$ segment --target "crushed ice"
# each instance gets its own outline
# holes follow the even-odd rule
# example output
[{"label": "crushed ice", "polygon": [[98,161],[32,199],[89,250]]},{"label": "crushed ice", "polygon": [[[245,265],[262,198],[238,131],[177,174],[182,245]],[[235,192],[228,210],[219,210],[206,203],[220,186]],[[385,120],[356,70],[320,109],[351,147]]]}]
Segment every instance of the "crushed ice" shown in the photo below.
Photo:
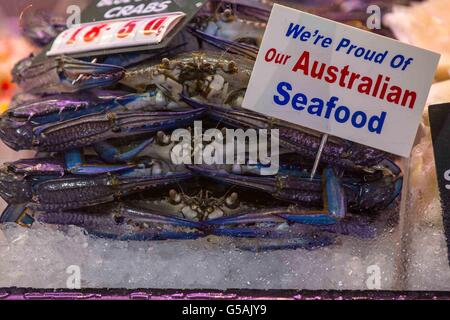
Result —
[{"label": "crushed ice", "polygon": [[222,238],[219,242],[206,239],[183,241],[123,242],[98,238],[88,235],[80,228],[72,226],[63,231],[53,226],[35,224],[31,230],[10,224],[0,226],[0,287],[65,288],[68,277],[67,268],[72,265],[79,266],[81,273],[81,288],[105,287],[112,288],[211,288],[224,289],[228,288],[293,289],[367,289],[368,267],[376,264],[381,272],[381,289],[395,289],[397,282],[395,268],[398,247],[395,233],[389,233],[384,237],[375,241],[363,240],[343,237],[340,244],[311,251],[301,249],[265,252],[256,252],[242,251],[233,246],[236,240]]}]

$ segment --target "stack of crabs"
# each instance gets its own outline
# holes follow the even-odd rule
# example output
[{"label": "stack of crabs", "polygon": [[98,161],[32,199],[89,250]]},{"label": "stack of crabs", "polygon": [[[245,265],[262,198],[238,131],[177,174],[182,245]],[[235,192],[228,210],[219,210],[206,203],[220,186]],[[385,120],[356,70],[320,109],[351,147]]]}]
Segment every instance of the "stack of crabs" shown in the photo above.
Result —
[{"label": "stack of crabs", "polygon": [[[0,223],[13,222],[30,227],[35,223],[80,226],[93,235],[123,240],[193,239],[205,236],[243,238],[252,242],[246,249],[314,248],[335,243],[339,234],[367,238],[375,237],[385,230],[398,214],[398,199],[402,186],[401,171],[387,153],[341,139],[330,137],[323,150],[318,172],[311,180],[310,173],[321,139],[318,133],[244,109],[241,105],[269,13],[269,8],[259,4],[238,2],[228,3],[211,1],[181,33],[188,41],[158,52],[135,52],[102,56],[77,59],[66,56],[46,58],[32,56],[18,63],[13,72],[14,79],[23,91],[13,99],[10,109],[0,117],[0,138],[14,150],[36,150],[36,157],[3,164],[0,170],[0,194],[9,204],[0,217]],[[195,120],[203,120],[203,128],[279,129],[280,170],[274,175],[261,175],[263,164],[175,164],[172,156],[175,143],[171,137],[172,131],[182,128],[191,130]],[[26,33],[36,43],[47,44],[61,27],[48,18]]]}]

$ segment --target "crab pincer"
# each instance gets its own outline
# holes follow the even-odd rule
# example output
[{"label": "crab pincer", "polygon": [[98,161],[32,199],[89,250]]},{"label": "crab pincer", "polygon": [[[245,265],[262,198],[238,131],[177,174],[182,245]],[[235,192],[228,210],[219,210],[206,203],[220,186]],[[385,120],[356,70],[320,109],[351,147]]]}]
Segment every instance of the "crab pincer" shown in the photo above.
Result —
[{"label": "crab pincer", "polygon": [[[175,103],[170,104],[156,87],[144,93],[129,93],[121,91],[97,90],[51,95],[40,97],[27,97],[23,99],[19,96],[12,107],[0,117],[0,137],[10,147],[15,150],[34,149],[37,142],[36,132],[40,132],[40,129],[46,130],[57,126],[67,128],[71,126],[72,134],[76,133],[78,125],[82,126],[78,130],[84,131],[83,120],[87,123],[103,118],[114,120],[120,112],[122,119],[136,117],[138,112],[143,112],[143,119],[148,119],[150,114],[144,112],[155,112],[150,115],[154,115],[154,120],[159,118],[163,121],[163,111],[185,111],[190,109],[185,107],[184,109]],[[77,135],[71,136],[72,140],[77,140]],[[180,119],[172,112],[173,119]],[[166,119],[166,123],[170,123],[170,119]],[[190,115],[185,114],[188,120]],[[162,112],[159,116],[157,112]],[[153,122],[149,121],[149,125]]]},{"label": "crab pincer", "polygon": [[20,61],[13,69],[13,81],[17,83],[23,90],[30,93],[48,94],[70,92],[74,92],[96,87],[103,87],[111,85],[119,81],[124,75],[125,69],[118,66],[88,62],[65,56],[59,56],[48,58],[38,56],[34,57],[30,57]]},{"label": "crab pincer", "polygon": [[316,178],[312,179],[285,175],[281,174],[269,176],[252,175],[233,172],[234,168],[227,168],[219,170],[215,167],[206,165],[187,166],[192,171],[207,178],[243,187],[262,191],[270,194],[275,198],[304,206],[322,209],[314,209],[302,210],[294,214],[289,214],[285,216],[287,220],[309,224],[332,224],[345,217],[348,207],[352,212],[369,211],[374,211],[385,208],[391,204],[400,194],[403,181],[402,177],[394,178],[388,175],[376,181],[368,182],[355,181],[349,178],[344,181],[338,176],[333,168],[325,168],[321,179]]},{"label": "crab pincer", "polygon": [[73,209],[105,203],[111,202],[116,198],[147,189],[160,187],[179,182],[192,177],[188,172],[160,173],[160,174],[147,170],[131,169],[127,172],[89,176],[76,176],[49,180],[38,184],[34,187],[33,203],[36,207],[45,210],[62,210]]}]

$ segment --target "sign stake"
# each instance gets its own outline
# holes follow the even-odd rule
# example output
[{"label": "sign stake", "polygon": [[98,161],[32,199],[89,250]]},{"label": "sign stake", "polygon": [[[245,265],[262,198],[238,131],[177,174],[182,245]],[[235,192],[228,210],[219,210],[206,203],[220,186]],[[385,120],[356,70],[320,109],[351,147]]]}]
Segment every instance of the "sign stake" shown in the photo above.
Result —
[{"label": "sign stake", "polygon": [[318,151],[316,155],[315,161],[313,166],[310,178],[310,180],[312,180],[317,170],[323,150],[324,147],[327,141],[329,135],[327,134],[323,134],[322,137],[320,145]]}]

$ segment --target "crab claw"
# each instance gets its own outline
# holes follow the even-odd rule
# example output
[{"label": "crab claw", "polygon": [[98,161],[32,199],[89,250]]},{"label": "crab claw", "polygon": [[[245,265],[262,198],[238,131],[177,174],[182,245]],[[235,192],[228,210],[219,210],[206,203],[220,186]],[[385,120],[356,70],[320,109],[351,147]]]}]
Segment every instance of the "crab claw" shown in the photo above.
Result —
[{"label": "crab claw", "polygon": [[[253,218],[262,219],[273,219],[272,215],[276,215],[289,221],[306,224],[316,224],[323,225],[335,223],[345,217],[347,204],[344,190],[342,184],[332,168],[325,168],[323,175],[323,182],[301,178],[286,176],[277,176],[271,177],[242,175],[230,173],[224,170],[217,170],[203,166],[188,166],[189,169],[201,175],[220,181],[258,190],[264,191],[281,200],[297,203],[306,203],[310,205],[319,205],[323,200],[323,209],[295,210],[289,210],[293,212],[279,213],[276,214],[272,211],[268,211],[269,218],[264,215],[257,215]],[[249,219],[249,216],[243,216],[239,218]],[[238,223],[239,221],[235,216],[233,219]]]},{"label": "crab claw", "polygon": [[132,168],[127,171],[91,176],[87,175],[68,177],[64,177],[45,181],[38,184],[34,187],[33,203],[31,206],[44,210],[62,210],[73,209],[111,202],[118,197],[130,194],[147,189],[161,187],[175,183],[191,178],[192,175],[188,172],[162,172],[160,166],[155,164],[148,168]]},{"label": "crab claw", "polygon": [[352,196],[353,198],[351,208],[356,211],[376,211],[387,207],[400,195],[403,184],[403,177],[395,178],[391,176],[386,176],[381,179],[373,182],[363,183],[362,185],[350,187],[353,192]]},{"label": "crab claw", "polygon": [[50,95],[29,100],[16,102],[13,108],[10,108],[7,112],[8,117],[23,121],[30,121],[34,124],[39,125],[66,120],[82,116],[87,114],[99,112],[111,109],[116,107],[115,99],[127,93],[119,91],[96,90],[94,91],[87,91],[75,93],[70,93]]},{"label": "crab claw", "polygon": [[64,166],[64,162],[61,158],[53,157],[51,158],[36,158],[22,159],[12,162],[5,163],[9,171],[17,175],[31,175],[38,176],[53,175],[57,175],[62,176],[65,170]]},{"label": "crab claw", "polygon": [[119,81],[123,76],[125,72],[124,68],[118,66],[86,62],[66,56],[58,56],[53,58],[43,59],[39,56],[37,57],[31,57],[18,63],[13,70],[13,80],[25,91],[33,93],[44,93],[48,94],[55,93],[74,92],[91,88],[109,86]]},{"label": "crab claw", "polygon": [[235,166],[217,170],[215,167],[204,165],[187,165],[188,169],[198,174],[215,180],[258,190],[271,194],[276,198],[283,200],[299,203],[318,204],[322,203],[322,189],[320,181],[316,179],[311,181],[306,178],[302,178],[287,176],[271,176],[243,175],[238,171],[242,168]]},{"label": "crab claw", "polygon": [[132,147],[127,151],[121,151],[110,143],[106,141],[102,141],[95,144],[94,148],[98,155],[105,161],[109,163],[125,162],[130,161],[149,146],[154,143],[155,139],[156,138],[152,138],[145,140],[137,145]]},{"label": "crab claw", "polygon": [[195,239],[204,235],[201,231],[197,230],[199,224],[194,222],[162,214],[158,214],[140,210],[136,208],[114,203],[109,206],[103,207],[100,212],[89,208],[82,210],[58,212],[52,211],[40,212],[37,216],[37,221],[49,224],[66,225],[76,225],[85,229],[91,234],[102,237],[111,238],[119,240],[155,240],[178,239]]},{"label": "crab claw", "polygon": [[[258,212],[242,214],[238,216],[227,217],[213,220],[208,223],[218,224],[257,223],[265,223],[270,222],[274,223],[283,221],[283,219],[287,221],[305,224],[320,225],[324,225],[333,224],[345,217],[346,211],[346,202],[343,187],[331,168],[327,168],[324,172],[324,203],[322,209],[304,209],[300,207],[279,208],[275,208],[264,210],[259,210]],[[280,192],[274,189],[271,193],[276,192]],[[264,189],[268,185],[261,185]],[[255,183],[252,187],[258,187]]]},{"label": "crab claw", "polygon": [[41,151],[63,151],[69,149],[75,149],[109,139],[117,138],[175,128],[189,124],[203,114],[204,109],[196,109],[192,110],[175,112],[116,112],[100,113],[84,116],[79,118],[58,123],[39,126],[34,129],[34,147]]}]

